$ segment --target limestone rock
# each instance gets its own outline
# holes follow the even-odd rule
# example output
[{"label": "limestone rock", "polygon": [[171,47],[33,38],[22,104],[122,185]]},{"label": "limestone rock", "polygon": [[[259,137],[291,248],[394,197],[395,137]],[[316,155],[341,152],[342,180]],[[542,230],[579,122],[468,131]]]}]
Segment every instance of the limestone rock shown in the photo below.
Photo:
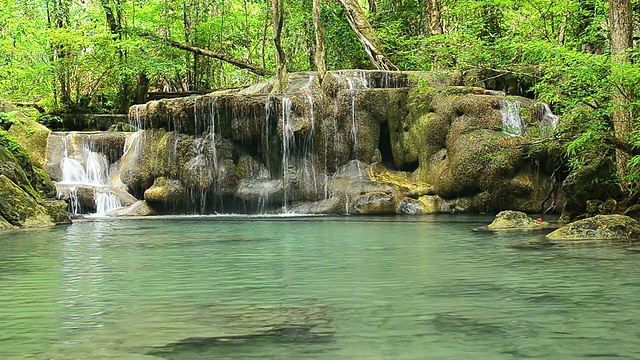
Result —
[{"label": "limestone rock", "polygon": [[4,175],[25,192],[35,199],[39,197],[38,196],[27,176],[27,175],[14,156],[6,147],[0,145],[0,174]]},{"label": "limestone rock", "polygon": [[158,214],[154,209],[149,206],[144,200],[140,200],[131,205],[121,209],[117,209],[112,213],[106,215],[113,216],[149,216]]},{"label": "limestone rock", "polygon": [[63,201],[57,200],[52,200],[50,201],[43,201],[40,203],[44,208],[46,212],[50,217],[54,224],[58,225],[71,224],[72,222],[70,217],[67,211],[67,203]]},{"label": "limestone rock", "polygon": [[0,231],[5,230],[14,229],[15,227],[7,221],[4,217],[0,216]]},{"label": "limestone rock", "polygon": [[43,207],[38,204],[29,194],[12,182],[9,178],[4,175],[0,175],[0,215],[13,225],[23,227],[42,227],[55,225],[52,220]]},{"label": "limestone rock", "polygon": [[9,133],[15,137],[23,148],[28,153],[31,160],[34,165],[41,168],[45,166],[47,162],[47,146],[49,135],[51,132],[48,128],[33,120],[26,118],[19,123],[13,124],[9,130]]},{"label": "limestone rock", "polygon": [[547,239],[554,240],[621,240],[636,239],[640,238],[640,222],[624,215],[598,215],[593,217],[574,222],[562,227],[547,235]]},{"label": "limestone rock", "polygon": [[385,214],[395,214],[398,206],[398,202],[394,195],[392,194],[380,192],[368,193],[354,198],[353,203],[353,209],[354,213],[366,215]]},{"label": "limestone rock", "polygon": [[499,230],[538,229],[544,227],[548,227],[550,223],[535,220],[523,212],[507,210],[497,214],[494,220],[487,228],[491,230]]},{"label": "limestone rock", "polygon": [[185,189],[180,180],[169,179],[162,177],[155,179],[152,187],[151,187],[145,191],[144,195],[147,202],[154,202],[166,204],[176,204],[182,202],[187,194]]}]

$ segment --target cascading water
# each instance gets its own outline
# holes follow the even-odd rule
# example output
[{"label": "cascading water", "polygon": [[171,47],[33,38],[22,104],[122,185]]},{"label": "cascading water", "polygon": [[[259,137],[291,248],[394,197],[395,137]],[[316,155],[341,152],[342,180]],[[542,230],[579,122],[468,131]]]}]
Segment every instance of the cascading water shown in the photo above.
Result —
[{"label": "cascading water", "polygon": [[521,104],[519,101],[501,100],[500,103],[500,112],[502,116],[503,132],[511,136],[520,136],[524,133],[525,129],[525,124],[521,116]]},{"label": "cascading water", "polygon": [[541,115],[542,120],[540,123],[541,128],[541,132],[543,136],[548,136],[552,134],[556,130],[559,120],[559,116],[555,115],[551,110],[548,104],[543,103],[541,104],[542,110],[542,117]]},{"label": "cascading water", "polygon": [[[69,133],[62,136],[64,156],[60,163],[61,176],[59,181],[55,183],[58,198],[69,198],[69,211],[76,215],[82,214],[85,210],[81,205],[78,192],[82,188],[86,192],[93,193],[93,201],[95,205],[95,215],[104,215],[113,210],[122,207],[122,204],[117,196],[110,190],[109,163],[105,155],[91,149],[91,134],[82,139],[78,139],[78,133]],[[125,144],[125,153],[132,149],[132,140],[126,139]],[[81,143],[78,147],[77,142]]]},{"label": "cascading water", "polygon": [[294,133],[291,121],[291,107],[292,103],[290,98],[286,97],[282,97],[282,138],[282,161],[283,175],[284,197],[284,203],[283,207],[285,214],[288,210],[287,206],[288,200],[288,195],[290,184],[289,164],[290,162],[291,150],[293,146],[294,137]]}]

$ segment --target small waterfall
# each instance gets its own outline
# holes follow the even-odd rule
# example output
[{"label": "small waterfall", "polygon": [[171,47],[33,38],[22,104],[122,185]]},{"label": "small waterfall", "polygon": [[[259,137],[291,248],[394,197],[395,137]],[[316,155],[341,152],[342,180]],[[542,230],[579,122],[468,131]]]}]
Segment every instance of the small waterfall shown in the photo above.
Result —
[{"label": "small waterfall", "polygon": [[[77,216],[83,213],[79,192],[83,188],[83,194],[93,194],[96,211],[93,215],[104,215],[112,210],[122,207],[120,200],[110,189],[109,164],[107,157],[103,154],[93,150],[91,134],[80,139],[77,133],[69,133],[62,136],[64,156],[60,163],[61,176],[60,181],[55,183],[58,198],[67,198],[69,202],[69,211]],[[138,131],[126,139],[124,147],[124,154],[129,153],[134,146],[135,140],[139,135]]]},{"label": "small waterfall", "polygon": [[290,98],[283,97],[282,102],[282,134],[283,138],[282,142],[283,146],[282,157],[284,196],[284,212],[288,212],[287,206],[290,177],[289,173],[290,155],[291,150],[293,147],[294,137],[294,133],[291,121],[291,107],[292,103]]},{"label": "small waterfall", "polygon": [[551,110],[548,104],[544,103],[541,104],[542,110],[541,120],[540,124],[541,128],[541,132],[543,136],[548,136],[552,135],[555,131],[557,127],[559,120],[559,116],[555,115]]},{"label": "small waterfall", "polygon": [[93,215],[99,216],[103,216],[107,214],[107,213],[111,211],[123,207],[120,201],[116,195],[112,193],[108,192],[95,192],[96,213]]},{"label": "small waterfall", "polygon": [[218,106],[217,101],[217,97],[212,100],[210,107],[209,122],[209,137],[212,156],[213,165],[214,173],[218,175],[218,162],[217,155],[215,130],[216,128],[216,122],[219,118]]},{"label": "small waterfall", "polygon": [[525,129],[525,123],[522,118],[520,112],[521,108],[521,104],[519,101],[501,100],[500,103],[500,112],[502,116],[503,132],[509,135],[514,136],[520,136],[524,133]]}]

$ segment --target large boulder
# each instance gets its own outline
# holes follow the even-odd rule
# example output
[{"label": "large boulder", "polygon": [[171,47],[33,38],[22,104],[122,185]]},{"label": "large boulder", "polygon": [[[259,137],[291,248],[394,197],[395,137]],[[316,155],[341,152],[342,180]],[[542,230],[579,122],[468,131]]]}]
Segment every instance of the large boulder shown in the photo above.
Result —
[{"label": "large boulder", "polygon": [[21,227],[42,227],[51,226],[55,224],[42,206],[40,206],[32,196],[19,187],[4,175],[0,175],[0,216],[13,225]]},{"label": "large boulder", "polygon": [[47,162],[47,149],[48,139],[51,132],[48,128],[28,118],[26,118],[17,123],[13,124],[9,130],[9,133],[16,138],[24,150],[28,153],[32,163],[39,168],[43,168]]},{"label": "large boulder", "polygon": [[640,238],[640,222],[630,217],[623,215],[599,215],[574,222],[560,228],[547,235],[547,239],[560,241],[569,240],[631,240]]}]

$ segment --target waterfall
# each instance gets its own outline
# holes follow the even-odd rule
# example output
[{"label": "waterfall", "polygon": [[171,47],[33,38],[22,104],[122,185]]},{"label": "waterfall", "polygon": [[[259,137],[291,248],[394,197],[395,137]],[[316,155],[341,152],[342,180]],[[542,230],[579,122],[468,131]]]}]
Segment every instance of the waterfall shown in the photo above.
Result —
[{"label": "waterfall", "polygon": [[212,100],[210,107],[209,122],[209,137],[212,156],[213,165],[214,173],[218,175],[218,162],[217,155],[215,130],[216,126],[216,122],[219,117],[218,110],[217,97]]},{"label": "waterfall", "polygon": [[521,104],[519,101],[501,100],[500,103],[500,112],[502,116],[503,132],[509,135],[514,136],[520,136],[524,133],[525,129],[525,123],[522,118],[520,112],[521,108]]},{"label": "waterfall", "polygon": [[[109,169],[109,162],[105,155],[92,149],[92,139],[91,134],[80,138],[77,132],[62,135],[63,149],[63,157],[60,163],[60,181],[55,183],[58,198],[66,198],[69,202],[69,211],[77,216],[83,213],[79,192],[82,188],[84,193],[93,194],[93,201],[95,205],[96,211],[93,215],[104,215],[112,210],[122,207],[121,202],[110,186]],[[140,132],[136,132],[126,138],[123,151],[125,155],[131,151]]]},{"label": "waterfall", "polygon": [[99,192],[95,192],[96,213],[93,215],[99,216],[103,216],[107,214],[107,213],[111,211],[123,207],[120,201],[116,195],[112,193],[106,192],[105,193]]},{"label": "waterfall", "polygon": [[540,125],[541,127],[541,132],[543,136],[548,136],[552,134],[556,130],[559,120],[559,116],[555,115],[551,110],[548,104],[542,103],[541,105],[542,109],[542,113]]},{"label": "waterfall", "polygon": [[284,212],[288,212],[287,206],[290,177],[289,172],[290,153],[293,146],[294,137],[294,133],[291,122],[291,99],[283,96],[282,103],[282,133],[283,138],[282,142],[283,146],[282,157],[283,179],[284,193]]}]

